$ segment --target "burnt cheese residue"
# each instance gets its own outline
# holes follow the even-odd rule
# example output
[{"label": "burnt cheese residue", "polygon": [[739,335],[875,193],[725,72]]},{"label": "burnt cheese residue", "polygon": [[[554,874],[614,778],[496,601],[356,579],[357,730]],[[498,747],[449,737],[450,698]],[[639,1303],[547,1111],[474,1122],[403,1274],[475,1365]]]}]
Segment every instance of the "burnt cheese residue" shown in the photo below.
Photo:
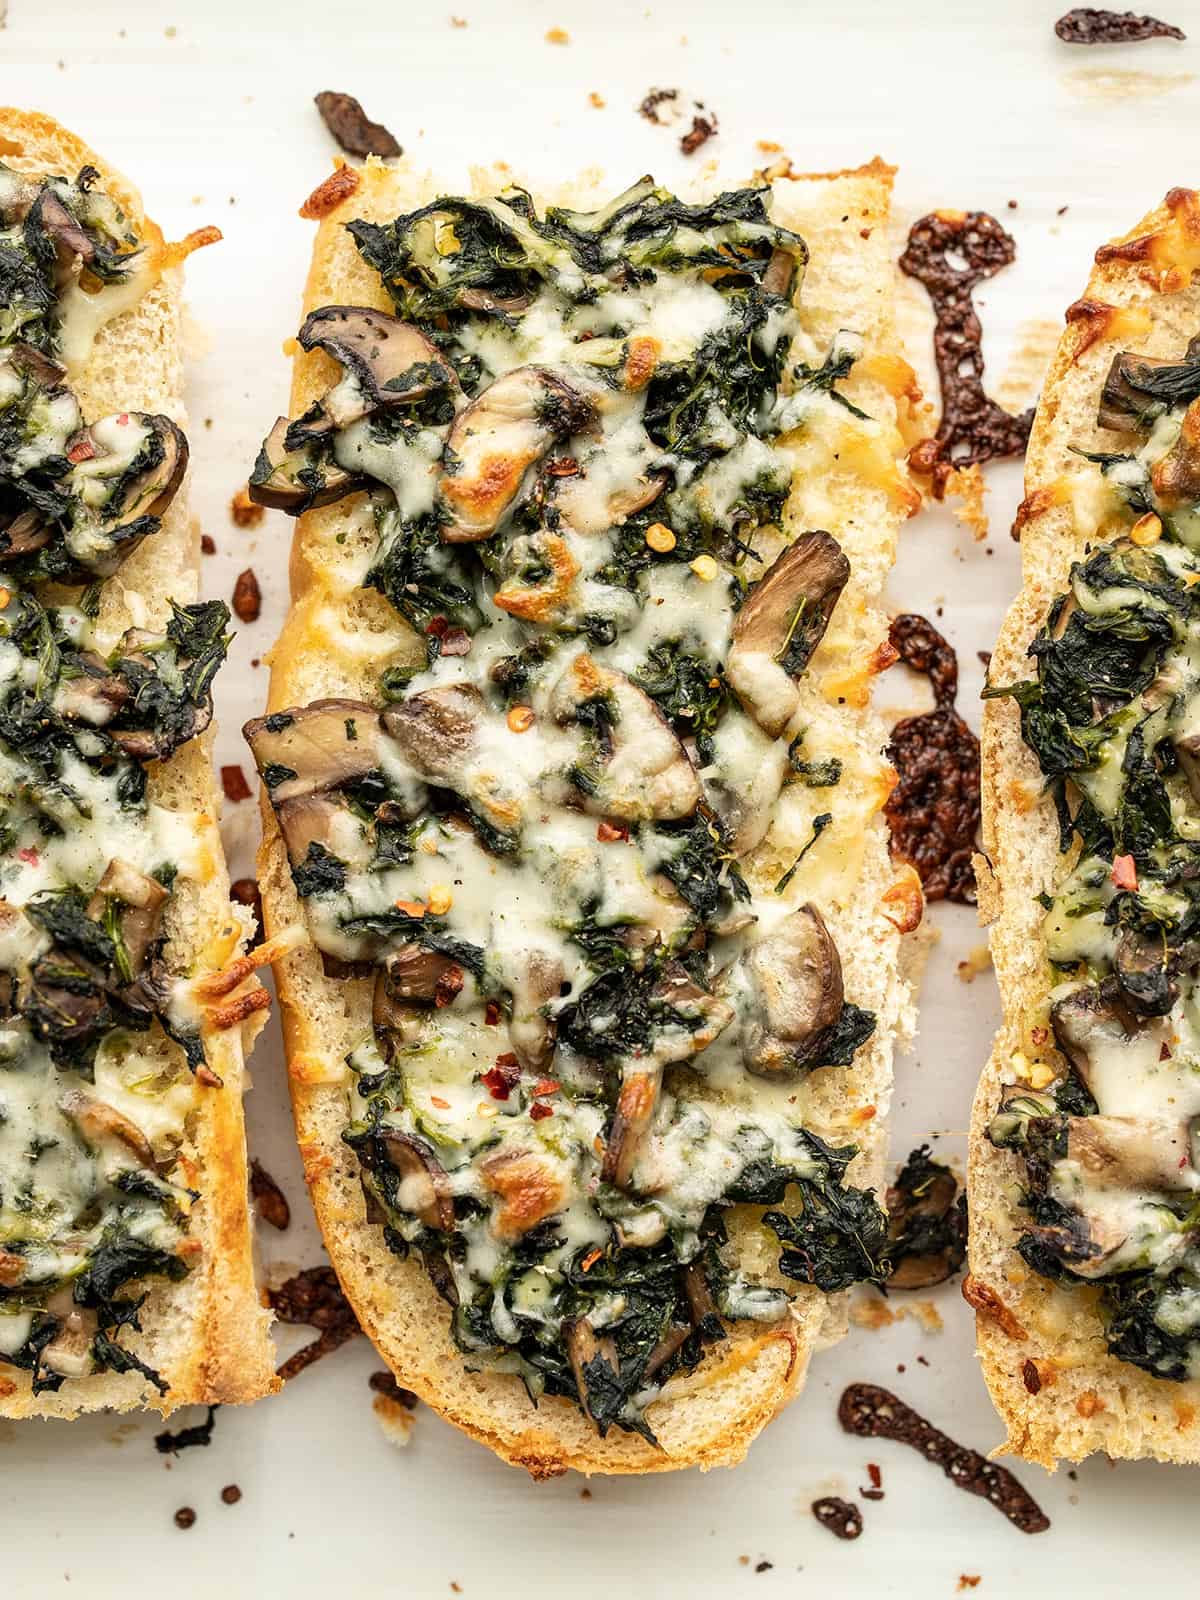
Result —
[{"label": "burnt cheese residue", "polygon": [[[861,757],[841,762],[847,715],[803,683],[851,576],[849,558],[828,531],[790,526],[785,509],[805,449],[887,458],[899,440],[847,394],[863,341],[850,329],[818,344],[798,314],[805,241],[770,218],[766,191],[745,188],[690,206],[646,178],[596,212],[538,208],[519,189],[486,199],[444,198],[389,222],[352,221],[348,229],[396,308],[319,307],[298,338],[336,358],[342,378],[302,416],[275,424],[250,481],[255,497],[297,513],[367,490],[344,511],[343,578],[385,597],[413,630],[372,700],[331,699],[277,711],[246,728],[327,972],[374,974],[373,1025],[351,1054],[347,1138],[391,1248],[420,1259],[449,1306],[452,1332],[469,1365],[518,1375],[531,1393],[574,1399],[601,1432],[615,1426],[653,1437],[645,1411],[673,1376],[693,1370],[733,1323],[779,1323],[798,1281],[828,1292],[881,1275],[884,1220],[873,1195],[845,1181],[855,1151],[804,1126],[808,1076],[848,1065],[874,1031],[815,894],[821,866],[866,813]],[[777,1248],[742,1250],[751,1205]]]},{"label": "burnt cheese residue", "polygon": [[[901,271],[925,284],[935,312],[934,350],[942,401],[942,414],[936,434],[913,447],[908,460],[914,471],[931,475],[934,494],[940,499],[952,474],[962,467],[1024,453],[1034,415],[1033,409],[1014,417],[986,395],[983,384],[982,328],[973,301],[973,288],[1016,259],[1013,237],[988,213],[940,211],[925,216],[912,226],[905,251],[898,260]],[[962,259],[962,265],[954,264],[951,255]]]},{"label": "burnt cheese residue", "polygon": [[838,1538],[847,1541],[855,1540],[861,1535],[863,1528],[862,1513],[853,1503],[836,1496],[824,1496],[812,1502],[811,1510],[816,1520]]},{"label": "burnt cheese residue", "polygon": [[1058,816],[1060,855],[1039,894],[1049,990],[1024,1044],[1010,1059],[989,1138],[1024,1162],[1027,1226],[1017,1246],[1028,1267],[1062,1285],[1091,1284],[1110,1352],[1161,1379],[1181,1381],[1200,1377],[1200,1178],[1195,1131],[1200,1111],[1197,924],[1200,917],[1200,338],[1180,352],[1151,358],[1129,350],[1115,355],[1101,389],[1094,434],[1072,454],[1067,483],[1074,505],[1090,509],[1094,536],[1028,649],[1035,676],[987,691],[1017,702],[1022,736],[1036,757]]},{"label": "burnt cheese residue", "polygon": [[1049,1529],[1050,1521],[1011,1472],[991,1462],[976,1451],[960,1446],[886,1389],[865,1382],[849,1385],[839,1401],[838,1416],[844,1431],[866,1438],[887,1438],[906,1444],[940,1468],[957,1487],[986,1499],[1022,1532],[1033,1534]]},{"label": "burnt cheese residue", "polygon": [[972,860],[981,817],[979,741],[955,708],[959,670],[954,649],[928,620],[911,612],[894,618],[889,635],[902,663],[929,677],[935,700],[935,710],[900,720],[892,730],[888,753],[900,779],[885,805],[894,857],[910,862],[918,871],[927,901],[945,898],[973,905],[977,894]]},{"label": "burnt cheese residue", "polygon": [[1187,37],[1181,29],[1151,16],[1098,8],[1081,7],[1070,10],[1057,20],[1054,27],[1057,37],[1065,43],[1080,45],[1129,43],[1156,38],[1168,38],[1182,41]]}]

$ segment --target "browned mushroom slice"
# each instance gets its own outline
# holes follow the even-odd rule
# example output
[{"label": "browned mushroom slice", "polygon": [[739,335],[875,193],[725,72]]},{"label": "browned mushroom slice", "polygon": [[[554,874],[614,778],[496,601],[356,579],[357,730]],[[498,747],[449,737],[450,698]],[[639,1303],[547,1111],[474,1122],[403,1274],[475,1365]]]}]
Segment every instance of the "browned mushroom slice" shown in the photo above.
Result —
[{"label": "browned mushroom slice", "polygon": [[950,1168],[928,1158],[927,1146],[907,1162],[897,1183],[888,1187],[886,1195],[889,1240],[892,1247],[893,1266],[887,1278],[887,1287],[904,1290],[932,1287],[949,1279],[962,1265],[965,1248],[965,1211],[954,1212],[960,1186]]},{"label": "browned mushroom slice", "polygon": [[670,1013],[665,1022],[656,1032],[651,1054],[657,1064],[670,1064],[687,1060],[703,1051],[728,1027],[736,1014],[733,1005],[696,984],[681,963],[671,962],[664,967],[661,976],[650,991],[649,1000],[653,1009]]},{"label": "browned mushroom slice", "polygon": [[243,732],[274,805],[353,782],[380,768],[380,717],[378,711],[364,702],[332,697],[271,714],[244,724]]},{"label": "browned mushroom slice", "polygon": [[96,1147],[118,1145],[134,1156],[138,1163],[145,1168],[156,1169],[156,1161],[152,1146],[143,1132],[129,1119],[112,1107],[78,1090],[72,1090],[63,1094],[59,1101],[60,1108],[66,1117],[73,1122],[88,1143]]},{"label": "browned mushroom slice", "polygon": [[560,725],[576,723],[587,728],[588,755],[574,766],[568,780],[584,810],[592,814],[626,820],[676,819],[691,815],[702,797],[700,782],[683,746],[652,699],[620,672],[601,665],[585,652],[574,657],[551,690],[550,711]]},{"label": "browned mushroom slice", "polygon": [[299,515],[310,509],[334,503],[363,486],[364,478],[347,471],[313,445],[292,452],[287,449],[286,438],[290,425],[287,417],[279,417],[264,441],[248,483],[249,497],[257,504]]},{"label": "browned mushroom slice", "polygon": [[1184,363],[1165,358],[1148,356],[1125,350],[1113,358],[1102,389],[1097,419],[1098,426],[1118,432],[1147,432],[1155,416],[1161,412],[1164,402],[1143,386],[1157,369],[1195,363],[1200,357],[1200,339],[1193,339],[1188,346]]},{"label": "browned mushroom slice", "polygon": [[514,369],[489,386],[455,418],[446,443],[446,466],[439,481],[440,494],[451,515],[440,534],[446,542],[475,542],[492,536],[519,493],[529,468],[538,462],[556,440],[581,430],[595,414],[589,400],[547,369],[530,366]]},{"label": "browned mushroom slice", "polygon": [[1124,1002],[1092,985],[1083,985],[1053,1004],[1050,1011],[1051,1024],[1058,1047],[1089,1088],[1093,1084],[1096,1058],[1125,1049],[1138,1030],[1136,1018]]},{"label": "browned mushroom slice", "polygon": [[61,365],[36,347],[18,340],[3,352],[3,358],[31,378],[44,390],[53,390],[61,384],[66,375],[66,369]]},{"label": "browned mushroom slice", "polygon": [[577,1318],[566,1320],[562,1326],[562,1336],[578,1392],[579,1402],[588,1416],[592,1417],[589,1390],[589,1371],[595,1378],[601,1376],[596,1371],[596,1364],[607,1367],[615,1380],[619,1372],[619,1359],[615,1343],[611,1336],[598,1337],[588,1318]]},{"label": "browned mushroom slice", "polygon": [[1200,398],[1190,404],[1185,412],[1177,439],[1165,456],[1151,468],[1151,481],[1158,498],[1169,507],[1200,502]]},{"label": "browned mushroom slice", "polygon": [[383,969],[390,992],[399,1002],[441,1007],[451,1002],[462,989],[465,975],[462,967],[451,958],[410,941],[389,956]]},{"label": "browned mushroom slice", "polygon": [[553,1058],[556,1040],[556,1024],[546,1014],[546,1007],[560,996],[564,973],[562,962],[547,951],[533,948],[518,959],[518,970],[511,980],[511,1016],[509,1022],[510,1043],[522,1067],[531,1072],[544,1073]]},{"label": "browned mushroom slice", "polygon": [[61,679],[55,691],[55,707],[65,719],[95,727],[104,727],[130,699],[131,690],[125,679],[109,673],[100,658],[89,654],[83,657],[87,664],[95,667],[95,674],[83,672],[74,677]]},{"label": "browned mushroom slice", "polygon": [[1170,1193],[1197,1187],[1190,1131],[1187,1122],[1104,1115],[1068,1118],[1066,1160],[1078,1163],[1090,1182],[1104,1186]]},{"label": "browned mushroom slice", "polygon": [[54,535],[51,527],[45,523],[37,512],[30,508],[18,513],[0,533],[0,565],[34,553],[49,544]]},{"label": "browned mushroom slice", "polygon": [[27,224],[38,227],[52,243],[57,254],[59,282],[69,273],[76,259],[89,266],[95,259],[96,249],[93,241],[50,186],[45,184],[29,209]]},{"label": "browned mushroom slice", "polygon": [[[420,1037],[427,1013],[426,1008],[400,999],[390,986],[386,966],[381,966],[375,969],[372,1012],[372,1022],[376,1040],[386,1060],[393,1061],[400,1049],[415,1042]],[[336,975],[329,972],[330,958],[323,957],[327,975]],[[354,969],[344,969],[342,975],[351,975]],[[367,974],[372,970],[368,965]]]},{"label": "browned mushroom slice", "polygon": [[607,1134],[601,1170],[602,1180],[623,1189],[629,1187],[637,1160],[642,1151],[652,1123],[662,1084],[662,1066],[657,1064],[626,1063],[612,1121]]},{"label": "browned mushroom slice", "polygon": [[507,296],[494,295],[488,290],[477,288],[465,288],[458,293],[458,305],[466,309],[509,316],[519,316],[531,306],[535,297],[531,292]]},{"label": "browned mushroom slice", "polygon": [[837,541],[824,531],[805,533],[779,555],[762,579],[751,589],[734,622],[725,675],[744,707],[766,733],[776,738],[785,731],[799,705],[797,682],[825,633],[834,608],[848,580],[851,568]]},{"label": "browned mushroom slice", "polygon": [[164,909],[170,894],[162,885],[119,858],[113,858],[108,865],[86,907],[87,916],[95,921],[104,921],[111,905],[117,906],[116,924],[128,970],[126,981],[140,973],[151,948],[159,937]]},{"label": "browned mushroom slice", "polygon": [[[465,682],[417,693],[383,712],[383,727],[413,771],[426,782],[458,794],[492,826],[504,833],[515,833],[521,826],[526,790],[523,778],[498,753],[504,749],[505,719],[489,711],[478,688]],[[488,720],[495,723],[496,741],[483,738]]]},{"label": "browned mushroom slice", "polygon": [[68,457],[73,463],[68,480],[77,508],[67,539],[68,548],[81,565],[104,576],[110,574],[129,552],[133,541],[154,530],[143,519],[159,518],[168,508],[182,481],[189,462],[186,436],[168,416],[121,412],[92,423],[69,443]]},{"label": "browned mushroom slice", "polygon": [[[1186,780],[1194,800],[1200,803],[1200,728],[1196,725],[1194,711],[1187,728],[1179,730],[1173,737],[1173,746],[1181,770]],[[1200,702],[1195,709],[1200,712]]]},{"label": "browned mushroom slice", "polygon": [[385,1128],[379,1133],[389,1161],[401,1177],[397,1201],[402,1210],[418,1218],[425,1226],[445,1232],[454,1227],[453,1195],[448,1175],[435,1156],[431,1146],[423,1139],[400,1131]]},{"label": "browned mushroom slice", "polygon": [[456,374],[433,343],[413,325],[370,307],[337,305],[320,308],[308,316],[297,337],[304,351],[322,348],[342,365],[346,376],[322,399],[321,409],[334,427],[341,429],[379,408],[405,404],[440,389],[457,386]]},{"label": "browned mushroom slice", "polygon": [[487,1190],[499,1197],[500,1203],[493,1214],[492,1227],[497,1238],[503,1242],[514,1242],[539,1223],[563,1209],[569,1200],[567,1185],[560,1171],[545,1157],[533,1150],[507,1148],[486,1156],[478,1165]]},{"label": "browned mushroom slice", "polygon": [[727,991],[742,1001],[744,1058],[747,1071],[766,1078],[791,1078],[805,1069],[807,1051],[840,1017],[845,997],[839,952],[818,909],[806,903],[745,952],[727,978]]}]

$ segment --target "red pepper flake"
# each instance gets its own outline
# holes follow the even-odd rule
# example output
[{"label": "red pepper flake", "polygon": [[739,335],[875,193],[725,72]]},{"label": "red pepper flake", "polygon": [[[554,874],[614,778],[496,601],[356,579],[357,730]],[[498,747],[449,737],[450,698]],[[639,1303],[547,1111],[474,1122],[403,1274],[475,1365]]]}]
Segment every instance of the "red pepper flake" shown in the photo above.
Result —
[{"label": "red pepper flake", "polygon": [[1164,1042],[1160,1045],[1159,1060],[1164,1061],[1171,1059],[1171,1052],[1167,1044]]},{"label": "red pepper flake", "polygon": [[450,1109],[450,1103],[442,1097],[430,1095],[430,1103],[437,1108],[446,1110]]},{"label": "red pepper flake", "polygon": [[541,1097],[556,1093],[561,1089],[561,1085],[558,1081],[546,1078],[538,1081],[533,1092],[535,1097]]},{"label": "red pepper flake", "polygon": [[628,840],[630,832],[628,826],[621,824],[615,824],[603,819],[598,825],[596,837],[601,842],[623,842]]},{"label": "red pepper flake", "polygon": [[581,1270],[585,1272],[589,1271],[602,1257],[603,1253],[599,1248],[595,1248],[583,1258],[581,1265]]},{"label": "red pepper flake", "polygon": [[117,424],[123,426],[128,425],[129,421],[129,414],[125,413],[120,413],[117,418]]},{"label": "red pepper flake", "polygon": [[472,642],[471,637],[464,628],[456,627],[447,629],[440,639],[440,654],[444,656],[464,656],[470,652]]},{"label": "red pepper flake", "polygon": [[210,535],[204,533],[201,537],[201,552],[205,555],[214,555],[217,548],[215,542]]},{"label": "red pepper flake", "polygon": [[868,1475],[872,1487],[877,1489],[881,1487],[882,1479],[881,1470],[877,1463],[868,1463]]},{"label": "red pepper flake", "polygon": [[443,616],[438,615],[430,619],[426,626],[426,633],[440,639],[446,635],[450,628],[448,620]]},{"label": "red pepper flake", "polygon": [[222,786],[226,799],[234,804],[250,798],[252,792],[247,782],[240,765],[223,765],[220,770]]},{"label": "red pepper flake", "polygon": [[67,460],[74,464],[94,458],[97,452],[90,438],[85,435],[75,441],[68,449],[66,453]]},{"label": "red pepper flake", "polygon": [[451,965],[436,980],[434,1001],[435,1009],[443,1008],[453,1002],[464,986],[465,976],[463,969],[457,965]]},{"label": "red pepper flake", "polygon": [[553,1108],[542,1102],[538,1102],[531,1106],[529,1113],[531,1120],[538,1121],[553,1115]]},{"label": "red pepper flake", "polygon": [[1032,1028],[1030,1034],[1031,1041],[1034,1045],[1039,1047],[1045,1043],[1049,1036],[1049,1031],[1045,1026],[1037,1025]]},{"label": "red pepper flake", "polygon": [[261,591],[253,570],[248,568],[237,576],[232,597],[232,609],[242,623],[252,623],[258,620],[261,613]]},{"label": "red pepper flake", "polygon": [[484,1020],[487,1026],[497,1026],[501,1019],[501,1009],[498,1001],[488,1000],[485,1006]]},{"label": "red pepper flake", "polygon": [[1133,855],[1119,855],[1114,858],[1111,875],[1112,882],[1119,889],[1137,892],[1138,884],[1136,867]]},{"label": "red pepper flake", "polygon": [[481,1081],[485,1084],[494,1099],[506,1101],[512,1089],[520,1079],[520,1065],[515,1055],[509,1052],[497,1057],[495,1065],[482,1075]]},{"label": "red pepper flake", "polygon": [[38,850],[33,847],[23,847],[17,851],[17,855],[20,860],[31,866],[36,867],[38,866],[40,858]]}]

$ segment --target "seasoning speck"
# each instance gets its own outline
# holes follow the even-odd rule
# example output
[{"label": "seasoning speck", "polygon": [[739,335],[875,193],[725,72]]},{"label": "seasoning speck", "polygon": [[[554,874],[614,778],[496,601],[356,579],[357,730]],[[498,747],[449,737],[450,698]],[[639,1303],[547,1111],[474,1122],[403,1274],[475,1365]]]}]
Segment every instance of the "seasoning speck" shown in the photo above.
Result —
[{"label": "seasoning speck", "polygon": [[245,569],[236,579],[232,597],[232,609],[240,621],[248,624],[257,621],[261,613],[261,591],[253,569]]}]

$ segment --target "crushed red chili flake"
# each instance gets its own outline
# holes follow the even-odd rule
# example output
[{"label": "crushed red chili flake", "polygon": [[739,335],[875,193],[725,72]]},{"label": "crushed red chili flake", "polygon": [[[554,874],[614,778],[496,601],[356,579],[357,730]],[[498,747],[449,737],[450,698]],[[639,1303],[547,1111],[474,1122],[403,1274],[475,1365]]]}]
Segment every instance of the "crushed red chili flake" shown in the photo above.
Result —
[{"label": "crushed red chili flake", "polygon": [[498,1062],[481,1075],[481,1081],[487,1088],[492,1098],[501,1101],[507,1101],[512,1090],[519,1078],[519,1070],[512,1071]]},{"label": "crushed red chili flake", "polygon": [[247,568],[237,576],[232,597],[232,609],[241,622],[249,624],[257,621],[261,613],[261,593],[258,581],[252,569]]},{"label": "crushed red chili flake", "polygon": [[1038,1394],[1042,1387],[1041,1375],[1035,1362],[1027,1357],[1022,1366],[1022,1380],[1025,1388],[1032,1395]]},{"label": "crushed red chili flake", "polygon": [[1120,13],[1105,9],[1084,7],[1071,9],[1054,23],[1054,31],[1059,39],[1067,44],[1086,45],[1137,42],[1154,38],[1167,38],[1183,41],[1187,36],[1181,29],[1150,16],[1126,12]]},{"label": "crushed red chili flake", "polygon": [[256,921],[256,928],[252,942],[252,948],[261,941],[263,926],[263,917],[261,896],[257,882],[254,878],[239,878],[230,885],[230,897],[236,903],[248,907],[253,911]]},{"label": "crushed red chili flake", "polygon": [[290,1223],[290,1207],[282,1189],[256,1158],[250,1161],[250,1190],[257,1215],[270,1225],[280,1231],[286,1230]]},{"label": "crushed red chili flake", "polygon": [[438,977],[435,983],[434,1000],[435,1009],[440,1009],[452,1003],[464,987],[465,975],[463,968],[455,964],[446,968]]},{"label": "crushed red chili flake", "polygon": [[362,157],[373,155],[385,159],[398,157],[403,153],[400,145],[385,125],[370,121],[356,97],[341,92],[323,91],[314,96],[314,102],[326,127],[346,153]]},{"label": "crushed red chili flake", "polygon": [[441,637],[439,653],[444,656],[464,656],[470,652],[472,644],[471,635],[463,628],[457,627],[448,629]]},{"label": "crushed red chili flake", "polygon": [[487,1026],[497,1026],[501,1019],[501,1008],[499,1002],[494,1000],[488,1000],[485,1006],[484,1019]]},{"label": "crushed red chili flake", "polygon": [[529,1112],[531,1120],[538,1121],[553,1116],[554,1112],[552,1107],[540,1101],[532,1105]]},{"label": "crushed red chili flake", "polygon": [[611,823],[603,819],[598,825],[596,836],[599,842],[620,842],[627,841],[630,835],[630,831],[627,825]]},{"label": "crushed red chili flake", "polygon": [[240,765],[223,765],[220,770],[222,787],[226,799],[234,804],[249,799],[252,793]]},{"label": "crushed red chili flake", "polygon": [[913,613],[895,617],[889,634],[906,666],[929,677],[935,700],[935,710],[900,720],[893,728],[887,754],[900,779],[883,807],[890,826],[892,858],[910,862],[920,877],[927,900],[947,899],[975,904],[976,888],[972,859],[981,816],[979,740],[955,709],[959,667],[952,647],[927,620]]},{"label": "crushed red chili flake", "polygon": [[302,1270],[277,1288],[267,1290],[268,1303],[281,1321],[291,1324],[305,1324],[316,1329],[319,1336],[286,1360],[277,1370],[277,1375],[286,1381],[362,1332],[355,1314],[343,1293],[333,1267],[319,1266]]},{"label": "crushed red chili flake", "polygon": [[450,628],[448,619],[440,615],[436,615],[427,622],[425,629],[427,634],[440,639],[446,635]]},{"label": "crushed red chili flake", "polygon": [[[936,318],[933,342],[942,400],[942,416],[935,434],[914,446],[907,459],[914,472],[931,475],[934,497],[942,499],[951,475],[960,468],[1001,457],[1024,454],[1034,414],[1033,408],[1017,417],[1005,411],[986,395],[983,385],[982,329],[972,298],[973,287],[1015,260],[1015,243],[998,221],[985,212],[933,212],[914,223],[899,262],[901,270],[925,284]],[[964,260],[961,268],[951,263],[952,254]]]},{"label": "crushed red chili flake", "polygon": [[417,1405],[419,1397],[413,1392],[401,1387],[390,1370],[378,1370],[369,1375],[368,1384],[372,1391],[384,1395],[408,1409],[412,1409]]},{"label": "crushed red chili flake", "polygon": [[66,459],[72,463],[77,464],[95,457],[96,449],[90,438],[84,435],[71,444],[66,452]]},{"label": "crushed red chili flake", "polygon": [[863,1526],[862,1515],[856,1506],[840,1497],[826,1496],[812,1502],[812,1512],[818,1522],[840,1539],[848,1541],[857,1539],[861,1535]]},{"label": "crushed red chili flake", "polygon": [[204,533],[201,537],[201,552],[205,555],[211,555],[215,554],[217,548],[215,542],[210,535]]},{"label": "crushed red chili flake", "polygon": [[845,1431],[860,1437],[888,1438],[908,1445],[940,1468],[955,1486],[986,1499],[1022,1532],[1033,1534],[1049,1528],[1049,1520],[1011,1472],[970,1449],[960,1446],[887,1390],[873,1384],[859,1383],[846,1387],[838,1407],[838,1418]]},{"label": "crushed red chili flake", "polygon": [[561,1084],[555,1079],[540,1079],[535,1086],[533,1092],[535,1097],[545,1096],[556,1093],[561,1089]]}]

